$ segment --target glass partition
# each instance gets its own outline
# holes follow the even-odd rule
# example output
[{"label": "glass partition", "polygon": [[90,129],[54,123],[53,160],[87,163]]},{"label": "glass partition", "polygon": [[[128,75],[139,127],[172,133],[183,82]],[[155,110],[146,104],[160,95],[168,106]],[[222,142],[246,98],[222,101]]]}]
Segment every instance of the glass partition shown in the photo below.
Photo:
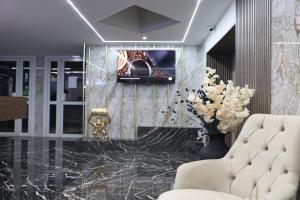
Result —
[{"label": "glass partition", "polygon": [[47,85],[49,89],[49,91],[47,99],[49,99],[48,110],[48,121],[47,134],[59,136],[67,135],[69,137],[81,137],[83,133],[83,108],[84,104],[83,93],[83,86],[84,78],[83,63],[81,58],[65,57],[52,57],[48,59],[48,67],[47,71],[48,75]]},{"label": "glass partition", "polygon": [[[23,119],[18,119],[0,122],[0,131],[1,135],[9,134],[13,133],[15,135],[23,135],[21,134],[27,135],[30,130],[30,115],[34,116],[34,99],[31,96],[33,95],[30,90],[31,86],[32,88],[31,82],[34,82],[35,78],[30,75],[36,69],[34,68],[35,58],[33,57],[0,57],[0,96],[4,96],[27,97],[27,117]],[[31,123],[34,124],[34,117],[31,119]]]},{"label": "glass partition", "polygon": [[[16,96],[16,77],[17,61],[0,61],[0,96]],[[0,124],[0,132],[14,132],[15,130],[15,124],[14,120],[11,120],[7,121],[1,121]]]}]

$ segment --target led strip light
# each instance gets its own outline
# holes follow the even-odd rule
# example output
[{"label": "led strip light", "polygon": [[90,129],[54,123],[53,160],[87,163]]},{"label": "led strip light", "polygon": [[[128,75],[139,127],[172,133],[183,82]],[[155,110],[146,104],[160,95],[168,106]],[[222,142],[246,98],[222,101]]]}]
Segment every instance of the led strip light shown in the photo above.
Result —
[{"label": "led strip light", "polygon": [[182,40],[178,41],[149,41],[145,40],[131,41],[121,41],[116,40],[116,41],[109,40],[105,40],[97,31],[93,26],[87,19],[74,4],[71,0],[66,0],[67,2],[80,17],[91,29],[101,40],[102,42],[107,43],[184,43],[188,34],[194,19],[200,4],[201,0],[197,0],[197,2],[191,18],[189,22],[186,30]]}]

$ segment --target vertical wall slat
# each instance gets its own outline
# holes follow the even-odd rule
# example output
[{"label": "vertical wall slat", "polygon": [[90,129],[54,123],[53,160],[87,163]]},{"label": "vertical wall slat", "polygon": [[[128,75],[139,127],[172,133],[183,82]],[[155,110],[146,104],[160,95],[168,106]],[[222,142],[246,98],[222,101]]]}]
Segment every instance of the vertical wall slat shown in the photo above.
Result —
[{"label": "vertical wall slat", "polygon": [[270,8],[271,0],[237,0],[236,3],[237,12],[236,35],[236,81],[238,85],[249,84],[251,88],[256,88],[256,92],[249,107],[252,114],[253,113],[270,113],[271,98],[271,57],[270,38],[271,40]]},{"label": "vertical wall slat", "polygon": [[207,66],[216,69],[217,73],[224,82],[227,82],[227,80],[232,80],[233,76],[234,67],[235,61],[234,63],[235,53],[235,27],[232,27],[220,40],[215,46],[211,48],[209,52],[207,53],[206,60]]},{"label": "vertical wall slat", "polygon": [[233,63],[234,54],[217,54],[213,53],[215,54],[208,54],[207,57],[207,66],[211,68],[216,69],[217,73],[220,77],[220,79],[224,81],[225,82],[227,82],[227,80],[232,80],[232,72],[234,61]]},{"label": "vertical wall slat", "polygon": [[[234,64],[236,63],[234,62],[235,56],[235,48],[234,50],[235,42],[235,28],[232,28],[207,54],[206,59],[207,66],[216,69],[217,73],[220,77],[220,80],[222,80],[226,82],[233,79],[233,72],[235,68]],[[231,134],[227,134],[225,140],[228,145],[231,146],[233,140]]]}]

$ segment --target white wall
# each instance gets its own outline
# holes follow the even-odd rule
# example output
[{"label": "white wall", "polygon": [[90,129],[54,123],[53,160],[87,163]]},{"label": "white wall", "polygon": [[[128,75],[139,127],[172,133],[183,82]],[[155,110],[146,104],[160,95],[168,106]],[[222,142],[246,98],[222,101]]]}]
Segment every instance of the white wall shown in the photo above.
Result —
[{"label": "white wall", "polygon": [[204,49],[206,54],[223,36],[236,24],[236,4],[234,0],[231,5],[230,5],[225,13],[221,19],[217,24],[215,28],[207,38],[204,43]]}]

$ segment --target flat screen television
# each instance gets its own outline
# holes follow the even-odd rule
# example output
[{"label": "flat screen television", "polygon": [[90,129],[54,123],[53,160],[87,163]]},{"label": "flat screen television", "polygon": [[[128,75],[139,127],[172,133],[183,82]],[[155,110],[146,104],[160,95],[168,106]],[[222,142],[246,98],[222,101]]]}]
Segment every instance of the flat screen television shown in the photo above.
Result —
[{"label": "flat screen television", "polygon": [[175,83],[175,74],[176,54],[175,50],[118,50],[118,60],[117,65],[118,69],[117,78],[118,82],[145,83]]}]

